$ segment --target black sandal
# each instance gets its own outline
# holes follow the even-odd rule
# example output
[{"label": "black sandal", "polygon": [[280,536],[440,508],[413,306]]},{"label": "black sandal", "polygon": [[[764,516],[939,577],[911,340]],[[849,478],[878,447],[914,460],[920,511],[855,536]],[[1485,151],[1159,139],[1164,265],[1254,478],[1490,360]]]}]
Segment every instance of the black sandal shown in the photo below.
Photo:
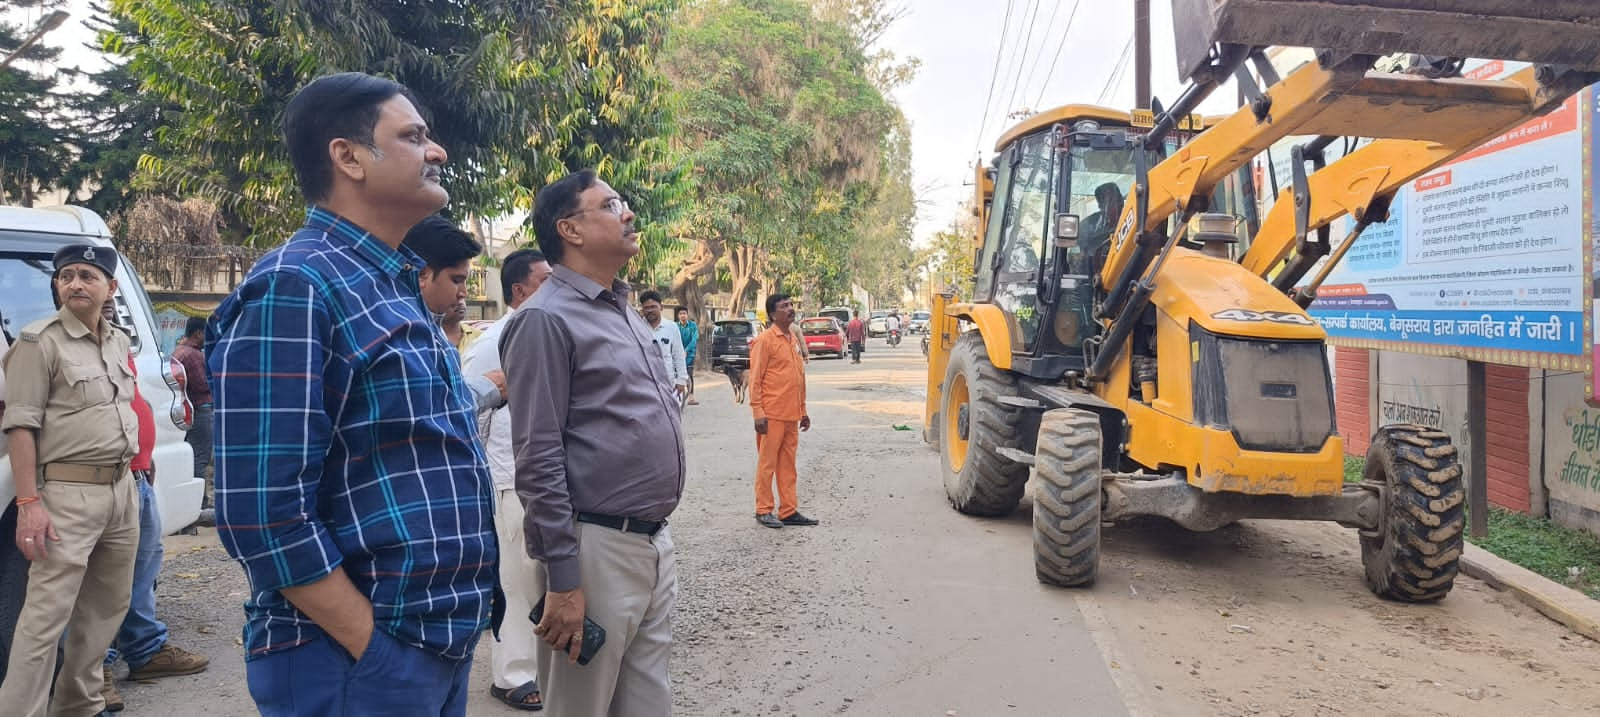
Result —
[{"label": "black sandal", "polygon": [[526,702],[529,697],[539,697],[540,693],[536,681],[530,681],[518,687],[510,689],[499,688],[491,685],[490,694],[508,706],[518,710],[531,711],[538,711],[543,709],[542,699],[536,702]]}]

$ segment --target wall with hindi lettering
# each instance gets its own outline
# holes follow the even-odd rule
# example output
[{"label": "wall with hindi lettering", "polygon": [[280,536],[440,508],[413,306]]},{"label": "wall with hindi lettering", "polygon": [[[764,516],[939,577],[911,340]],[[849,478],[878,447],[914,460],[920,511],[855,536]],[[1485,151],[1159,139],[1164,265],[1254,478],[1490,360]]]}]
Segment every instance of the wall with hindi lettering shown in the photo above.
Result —
[{"label": "wall with hindi lettering", "polygon": [[1462,453],[1462,464],[1468,464],[1467,419],[1467,364],[1462,360],[1384,351],[1373,352],[1378,364],[1377,427],[1401,423],[1414,423],[1441,429],[1450,434],[1453,442]]},{"label": "wall with hindi lettering", "polygon": [[[1377,388],[1374,410],[1377,427],[1399,423],[1415,423],[1438,428],[1450,434],[1463,468],[1470,468],[1473,452],[1480,449],[1469,442],[1468,419],[1467,361],[1396,352],[1375,351]],[[1481,449],[1486,451],[1488,503],[1495,506],[1525,513],[1531,511],[1531,483],[1537,474],[1538,434],[1530,428],[1531,417],[1540,411],[1538,402],[1530,403],[1530,370],[1522,367],[1489,365],[1486,369],[1487,443]],[[1584,399],[1579,385],[1578,400]]]},{"label": "wall with hindi lettering", "polygon": [[1588,405],[1584,399],[1583,389],[1586,377],[1581,374],[1550,371],[1542,390],[1544,401],[1544,484],[1548,497],[1550,518],[1558,523],[1600,534],[1600,409]]}]

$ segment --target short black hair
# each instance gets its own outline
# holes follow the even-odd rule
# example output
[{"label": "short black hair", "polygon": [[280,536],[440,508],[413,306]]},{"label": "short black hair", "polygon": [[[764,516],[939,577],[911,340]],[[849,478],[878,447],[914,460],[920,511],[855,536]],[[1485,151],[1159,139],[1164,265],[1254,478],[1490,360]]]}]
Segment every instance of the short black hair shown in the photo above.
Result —
[{"label": "short black hair", "polygon": [[777,305],[783,301],[791,298],[791,296],[783,293],[776,293],[766,297],[766,311],[769,317],[775,312]]},{"label": "short black hair", "polygon": [[653,301],[659,304],[662,303],[662,297],[659,292],[652,290],[643,291],[639,296],[639,302],[641,306],[646,302]]},{"label": "short black hair", "polygon": [[675,308],[674,312],[674,316],[681,313],[684,314],[690,314],[692,313],[688,307],[680,306]]},{"label": "short black hair", "polygon": [[186,320],[184,337],[191,336],[197,332],[204,332],[207,325],[207,319],[204,317],[190,317]]},{"label": "short black hair", "polygon": [[564,242],[557,229],[557,221],[569,216],[579,208],[580,202],[579,195],[595,185],[598,180],[596,171],[592,169],[582,169],[541,188],[536,195],[534,208],[531,216],[538,245],[551,264],[560,264],[564,251]]},{"label": "short black hair", "polygon": [[500,278],[502,291],[502,300],[510,301],[513,291],[512,285],[526,281],[532,270],[534,264],[546,261],[545,256],[539,251],[535,249],[524,248],[515,251],[505,257],[501,264]]},{"label": "short black hair", "polygon": [[301,193],[308,202],[325,200],[332,188],[333,170],[327,147],[333,139],[342,138],[375,149],[374,130],[380,114],[379,106],[397,95],[406,97],[421,114],[425,111],[413,93],[397,82],[358,72],[346,72],[319,77],[297,91],[285,107],[282,126],[284,138]]},{"label": "short black hair", "polygon": [[426,265],[425,269],[436,273],[442,269],[458,265],[479,255],[483,248],[469,234],[452,221],[439,214],[434,214],[424,219],[408,231],[402,243],[422,258]]}]

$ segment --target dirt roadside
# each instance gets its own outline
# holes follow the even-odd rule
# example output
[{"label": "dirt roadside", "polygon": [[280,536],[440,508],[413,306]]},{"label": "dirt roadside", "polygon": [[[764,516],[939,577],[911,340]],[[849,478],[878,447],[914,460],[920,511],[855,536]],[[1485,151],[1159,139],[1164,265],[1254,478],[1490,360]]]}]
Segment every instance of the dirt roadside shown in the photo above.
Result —
[{"label": "dirt roadside", "polygon": [[[1006,519],[977,521],[946,507],[935,456],[913,431],[895,431],[893,424],[919,425],[924,364],[914,341],[892,350],[875,341],[859,367],[828,359],[810,363],[810,410],[817,426],[800,441],[801,508],[824,523],[816,528],[765,529],[754,523],[750,482],[754,459],[748,408],[734,405],[721,376],[700,375],[700,401],[685,417],[690,453],[689,487],[672,524],[680,555],[681,590],[673,661],[677,714],[688,715],[1377,715],[1567,715],[1600,713],[1600,648],[1475,580],[1466,579],[1438,606],[1402,606],[1375,599],[1362,587],[1355,536],[1332,525],[1249,522],[1200,536],[1155,521],[1108,529],[1100,581],[1088,591],[1046,589],[1032,578],[1028,504]],[[158,603],[178,645],[212,656],[213,668],[200,675],[123,686],[131,715],[252,715],[237,641],[244,587],[242,574],[206,529],[199,536],[171,536]],[[488,698],[485,670],[474,669],[471,715],[512,714]],[[477,665],[487,665],[487,644],[480,646]]]}]

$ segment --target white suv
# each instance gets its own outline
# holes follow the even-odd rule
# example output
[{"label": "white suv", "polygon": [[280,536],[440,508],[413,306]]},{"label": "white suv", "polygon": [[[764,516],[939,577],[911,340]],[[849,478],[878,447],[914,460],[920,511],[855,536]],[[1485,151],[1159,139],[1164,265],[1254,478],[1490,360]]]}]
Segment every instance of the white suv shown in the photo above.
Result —
[{"label": "white suv", "polygon": [[[164,529],[169,535],[195,523],[200,514],[204,488],[203,478],[193,475],[193,452],[184,438],[193,414],[182,388],[185,378],[182,366],[161,349],[151,302],[134,270],[125,257],[119,257],[117,304],[119,323],[130,330],[141,395],[149,402],[156,418],[156,444],[153,454],[156,472],[155,492]],[[53,313],[52,257],[59,247],[80,242],[113,248],[110,231],[98,214],[80,207],[21,208],[0,206],[0,328],[8,345],[13,345],[22,328]],[[15,547],[15,483],[4,442],[0,441],[0,540],[0,659],[6,653],[24,594],[27,563]]]}]

